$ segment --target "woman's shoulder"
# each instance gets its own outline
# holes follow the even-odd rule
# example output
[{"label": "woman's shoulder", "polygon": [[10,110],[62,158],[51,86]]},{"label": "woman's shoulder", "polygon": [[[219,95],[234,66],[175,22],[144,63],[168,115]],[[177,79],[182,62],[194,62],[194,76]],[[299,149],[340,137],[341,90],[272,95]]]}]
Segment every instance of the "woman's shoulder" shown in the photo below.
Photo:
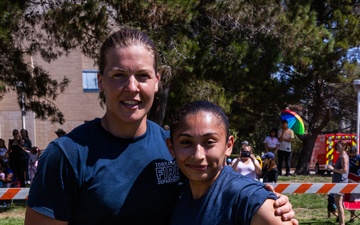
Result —
[{"label": "woman's shoulder", "polygon": [[169,137],[170,137],[170,133],[169,130],[166,130],[156,123],[150,120],[147,120],[147,122],[148,130],[149,130],[151,134],[155,134],[158,135],[160,134],[163,139],[165,139]]},{"label": "woman's shoulder", "polygon": [[259,185],[263,186],[263,184],[253,179],[251,179],[235,171],[229,166],[225,166],[223,170],[223,175],[218,178],[222,178],[221,182],[226,182],[232,185],[238,186],[255,185]]}]

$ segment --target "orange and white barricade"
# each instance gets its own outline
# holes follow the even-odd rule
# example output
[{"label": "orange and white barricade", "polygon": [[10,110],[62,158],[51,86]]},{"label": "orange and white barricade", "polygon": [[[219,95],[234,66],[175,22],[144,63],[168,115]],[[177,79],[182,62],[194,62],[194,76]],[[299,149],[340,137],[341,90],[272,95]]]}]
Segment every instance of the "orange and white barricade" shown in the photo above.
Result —
[{"label": "orange and white barricade", "polygon": [[314,193],[318,194],[339,193],[360,193],[360,184],[358,183],[268,183],[270,184],[274,187],[275,191],[276,192],[286,194],[309,194]]},{"label": "orange and white barricade", "polygon": [[28,197],[29,192],[29,188],[0,188],[0,200],[26,200]]}]

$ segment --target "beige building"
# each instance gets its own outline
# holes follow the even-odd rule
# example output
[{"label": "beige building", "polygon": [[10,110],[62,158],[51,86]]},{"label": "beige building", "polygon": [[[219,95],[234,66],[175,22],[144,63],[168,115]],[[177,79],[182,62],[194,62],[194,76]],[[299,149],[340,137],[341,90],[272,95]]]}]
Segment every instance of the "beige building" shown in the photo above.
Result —
[{"label": "beige building", "polygon": [[[105,112],[101,107],[99,103],[96,74],[97,69],[92,60],[85,57],[79,52],[73,51],[68,56],[64,56],[50,63],[44,62],[39,56],[33,56],[32,59],[34,64],[40,65],[51,74],[53,79],[62,80],[65,76],[71,80],[64,93],[59,94],[55,102],[54,102],[64,115],[65,119],[65,123],[61,125],[57,123],[52,124],[49,120],[44,120],[36,119],[34,112],[27,112],[24,118],[25,129],[27,129],[33,145],[43,149],[48,145],[48,143],[57,137],[55,131],[59,128],[63,128],[67,133],[77,126],[97,117],[101,117]],[[12,129],[22,129],[23,124],[21,111],[17,102],[17,97],[15,92],[8,92],[0,102],[0,138],[5,140],[6,145],[8,145],[8,139],[12,138]]]}]

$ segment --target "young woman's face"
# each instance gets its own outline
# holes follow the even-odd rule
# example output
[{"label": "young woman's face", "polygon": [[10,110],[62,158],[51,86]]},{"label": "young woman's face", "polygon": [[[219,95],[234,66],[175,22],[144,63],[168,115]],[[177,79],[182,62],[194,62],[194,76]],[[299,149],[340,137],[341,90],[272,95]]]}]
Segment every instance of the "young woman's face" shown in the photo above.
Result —
[{"label": "young woman's face", "polygon": [[189,115],[182,120],[182,125],[172,134],[173,142],[171,142],[168,138],[167,143],[171,153],[176,159],[180,169],[190,181],[194,184],[206,185],[210,186],[219,174],[225,163],[225,156],[229,156],[231,154],[234,140],[232,136],[227,141],[225,126],[221,123],[220,119],[207,112],[200,112],[194,115]]},{"label": "young woman's face", "polygon": [[288,128],[288,124],[289,123],[285,122],[283,123],[282,124],[282,129],[285,130]]},{"label": "young woman's face", "polygon": [[107,113],[111,117],[124,123],[132,123],[142,121],[146,116],[152,105],[154,99],[154,95],[158,89],[159,74],[155,74],[154,65],[154,55],[143,46],[137,45],[132,45],[132,46],[109,50],[107,54],[107,64],[102,75],[98,74],[99,86],[100,90],[103,90],[106,99]]},{"label": "young woman's face", "polygon": [[19,132],[17,131],[13,131],[13,136],[14,138],[18,138],[19,136]]},{"label": "young woman's face", "polygon": [[26,135],[26,131],[24,130],[20,130],[20,133],[22,137],[25,137]]},{"label": "young woman's face", "polygon": [[336,146],[336,150],[339,152],[341,152],[345,150],[345,144],[338,142]]}]

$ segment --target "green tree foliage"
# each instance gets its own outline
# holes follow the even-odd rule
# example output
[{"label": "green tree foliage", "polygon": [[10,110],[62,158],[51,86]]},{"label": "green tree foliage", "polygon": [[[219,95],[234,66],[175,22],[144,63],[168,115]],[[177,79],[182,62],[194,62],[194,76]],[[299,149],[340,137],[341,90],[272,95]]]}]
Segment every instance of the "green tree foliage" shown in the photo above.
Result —
[{"label": "green tree foliage", "polygon": [[300,174],[304,174],[308,173],[308,168],[313,148],[317,135],[324,131],[328,124],[332,121],[337,123],[344,122],[350,123],[354,118],[354,113],[356,106],[352,84],[352,81],[360,75],[356,69],[358,66],[359,58],[352,58],[348,51],[360,45],[360,30],[359,28],[360,16],[356,9],[359,3],[355,1],[343,1],[339,2],[327,1],[293,1],[289,6],[290,10],[299,12],[294,19],[305,21],[304,18],[308,17],[311,25],[303,26],[298,34],[301,38],[297,39],[298,42],[293,44],[299,46],[288,54],[284,54],[283,65],[279,73],[282,81],[288,84],[288,92],[286,101],[293,104],[301,104],[303,109],[299,111],[302,116],[305,120],[307,125],[307,134],[299,138],[303,141],[303,147],[299,158],[300,160],[296,169],[296,173]]},{"label": "green tree foliage", "polygon": [[15,87],[16,81],[22,81],[26,84],[36,76],[39,82],[27,86],[27,109],[36,111],[41,118],[52,116],[54,121],[63,121],[63,117],[51,102],[63,89],[70,80],[53,81],[47,72],[38,67],[33,70],[23,62],[24,54],[39,54],[49,62],[75,48],[81,49],[84,54],[96,60],[99,44],[115,26],[134,26],[147,32],[157,44],[161,64],[159,70],[162,75],[162,84],[149,117],[160,124],[166,123],[170,114],[188,101],[203,99],[210,100],[220,105],[229,117],[232,129],[236,131],[239,139],[250,141],[259,153],[263,148],[263,139],[271,128],[279,126],[279,113],[288,105],[305,119],[307,134],[299,137],[303,143],[297,173],[307,173],[313,144],[317,135],[347,118],[350,125],[354,118],[355,97],[351,81],[359,76],[359,52],[354,50],[359,44],[359,0],[332,1],[324,0],[279,1],[269,0],[212,1],[196,0],[152,0],[148,1],[126,0],[102,0],[22,1],[9,3],[0,0],[2,13],[0,17],[0,58],[0,91]]},{"label": "green tree foliage", "polygon": [[97,1],[46,1],[42,0],[36,1],[8,1],[0,0],[0,69],[1,97],[8,91],[16,89],[16,84],[23,83],[23,87],[18,93],[19,97],[22,91],[25,93],[25,107],[26,111],[30,110],[35,112],[37,117],[43,119],[48,118],[53,122],[63,123],[65,118],[62,113],[53,102],[59,94],[64,91],[70,80],[66,77],[59,81],[52,79],[50,74],[38,65],[31,65],[30,55],[40,55],[45,61],[50,62],[76,48],[81,49],[85,55],[96,58],[100,41],[106,36],[110,30],[107,25],[109,20],[108,8]]}]

